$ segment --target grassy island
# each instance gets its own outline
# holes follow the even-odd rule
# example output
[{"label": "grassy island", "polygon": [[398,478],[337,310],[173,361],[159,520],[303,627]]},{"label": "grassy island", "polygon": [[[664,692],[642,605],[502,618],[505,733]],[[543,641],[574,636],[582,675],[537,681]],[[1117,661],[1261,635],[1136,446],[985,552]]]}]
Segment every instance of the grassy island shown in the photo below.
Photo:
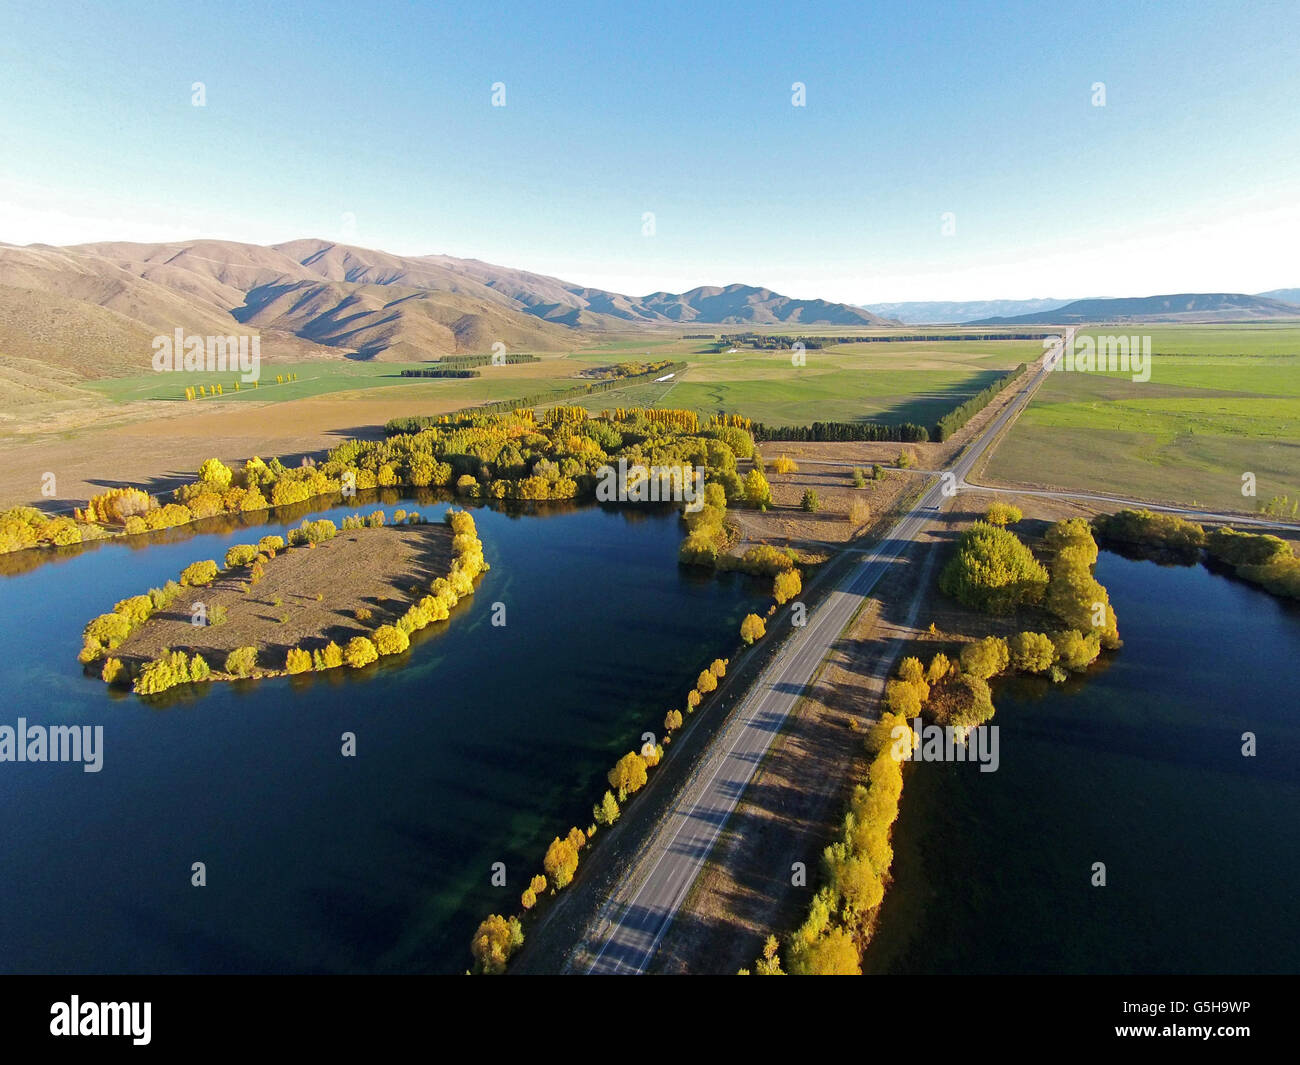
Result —
[{"label": "grassy island", "polygon": [[111,684],[128,685],[139,695],[153,695],[180,684],[276,676],[343,667],[362,668],[382,657],[404,653],[414,632],[447,619],[460,599],[473,594],[475,579],[488,568],[472,517],[465,511],[449,511],[446,524],[426,524],[417,513],[397,512],[395,523],[388,525],[382,510],[346,518],[340,530],[329,520],[306,521],[287,537],[266,536],[255,544],[239,544],[228,549],[222,566],[215,560],[199,560],[186,567],[176,581],[118,602],[112,611],[94,618],[85,628],[80,660]]}]

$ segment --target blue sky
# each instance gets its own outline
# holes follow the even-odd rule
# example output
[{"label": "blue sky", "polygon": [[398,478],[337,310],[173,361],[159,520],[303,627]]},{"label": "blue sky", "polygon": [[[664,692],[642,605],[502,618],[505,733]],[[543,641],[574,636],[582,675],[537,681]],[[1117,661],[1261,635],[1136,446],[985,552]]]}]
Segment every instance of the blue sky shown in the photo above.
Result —
[{"label": "blue sky", "polygon": [[[764,285],[790,295],[860,302],[1260,290],[1300,284],[1294,249],[1300,242],[1300,33],[1293,4],[569,4],[298,4],[293,12],[265,4],[127,3],[119,6],[0,2],[0,240],[12,243],[212,237],[267,243],[311,235],[404,253],[470,256],[635,294],[736,281]],[[806,84],[806,107],[791,106],[793,82]],[[206,106],[191,106],[191,83],[204,82]],[[494,82],[506,84],[506,107],[491,106]],[[1093,82],[1105,82],[1105,107],[1093,106]],[[643,235],[644,213],[654,213],[654,235]]]}]

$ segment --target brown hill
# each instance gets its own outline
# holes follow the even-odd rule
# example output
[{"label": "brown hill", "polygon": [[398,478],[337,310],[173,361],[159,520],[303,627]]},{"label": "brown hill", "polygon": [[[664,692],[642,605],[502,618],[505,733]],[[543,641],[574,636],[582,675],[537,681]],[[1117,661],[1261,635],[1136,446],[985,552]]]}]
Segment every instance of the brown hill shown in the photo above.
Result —
[{"label": "brown hill", "polygon": [[262,356],[267,362],[344,357],[416,362],[461,352],[486,352],[498,341],[514,351],[559,351],[586,341],[581,332],[678,323],[882,325],[890,322],[860,309],[818,300],[793,300],[766,289],[739,285],[636,298],[571,284],[552,277],[449,256],[407,256],[305,238],[270,247],[216,240],[160,244],[111,242],[64,247],[0,245],[0,352],[69,370],[82,379],[147,373],[154,337],[180,329],[199,335],[260,333]]}]

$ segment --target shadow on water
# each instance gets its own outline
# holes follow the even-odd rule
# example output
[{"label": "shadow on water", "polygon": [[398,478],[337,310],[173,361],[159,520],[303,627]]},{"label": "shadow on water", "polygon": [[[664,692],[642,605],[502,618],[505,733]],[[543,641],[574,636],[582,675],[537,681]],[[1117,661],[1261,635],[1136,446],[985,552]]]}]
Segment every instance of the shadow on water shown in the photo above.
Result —
[{"label": "shadow on water", "polygon": [[[239,972],[464,971],[472,929],[489,912],[512,912],[553,835],[589,823],[610,765],[677,704],[712,658],[734,653],[741,618],[767,600],[770,583],[734,574],[711,578],[676,565],[683,528],[674,512],[557,504],[472,507],[492,568],[448,623],[423,631],[399,661],[317,675],[176,689],[157,704],[112,691],[83,675],[76,657],[84,622],[121,599],[165,582],[195,558],[221,558],[228,546],[294,526],[302,519],[401,506],[441,521],[448,498],[380,491],[337,506],[284,509],[46,554],[56,564],[12,569],[0,583],[0,640],[25,652],[0,661],[4,719],[103,725],[103,769],[85,774],[77,764],[0,765],[0,800],[6,811],[6,846],[0,850],[0,969],[15,972]],[[191,887],[191,865],[205,862],[207,887]],[[490,624],[496,602],[507,605],[507,626]],[[506,887],[490,882],[495,862],[506,864]],[[355,736],[355,756],[343,756],[343,733]]]},{"label": "shadow on water", "polygon": [[[1125,646],[1100,670],[1058,686],[1027,678],[998,684],[995,694],[1002,760],[997,772],[981,774],[973,764],[924,763],[909,767],[894,842],[893,878],[864,967],[870,973],[1143,972],[1294,972],[1300,969],[1300,909],[1294,905],[1292,886],[1300,875],[1300,728],[1290,671],[1279,666],[1300,659],[1300,610],[1202,566],[1158,566],[1103,551],[1097,571],[1116,609]],[[1094,863],[1105,863],[1107,886],[1092,886]],[[1246,733],[1255,736],[1256,754],[1243,756]]]}]

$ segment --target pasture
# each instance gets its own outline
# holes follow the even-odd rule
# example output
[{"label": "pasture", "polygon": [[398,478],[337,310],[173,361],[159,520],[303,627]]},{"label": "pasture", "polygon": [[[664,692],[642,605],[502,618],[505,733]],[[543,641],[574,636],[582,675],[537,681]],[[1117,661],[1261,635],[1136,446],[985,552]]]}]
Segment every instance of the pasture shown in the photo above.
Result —
[{"label": "pasture", "polygon": [[[1272,497],[1300,493],[1300,326],[1251,324],[1238,326],[1188,326],[1151,328],[1153,358],[1149,382],[1135,382],[1125,373],[1054,373],[988,461],[983,477],[991,482],[1094,491],[1144,499],[1253,512]],[[1242,496],[1242,476],[1255,474],[1256,497]],[[1143,326],[1125,326],[1127,333],[1144,333]]]}]

